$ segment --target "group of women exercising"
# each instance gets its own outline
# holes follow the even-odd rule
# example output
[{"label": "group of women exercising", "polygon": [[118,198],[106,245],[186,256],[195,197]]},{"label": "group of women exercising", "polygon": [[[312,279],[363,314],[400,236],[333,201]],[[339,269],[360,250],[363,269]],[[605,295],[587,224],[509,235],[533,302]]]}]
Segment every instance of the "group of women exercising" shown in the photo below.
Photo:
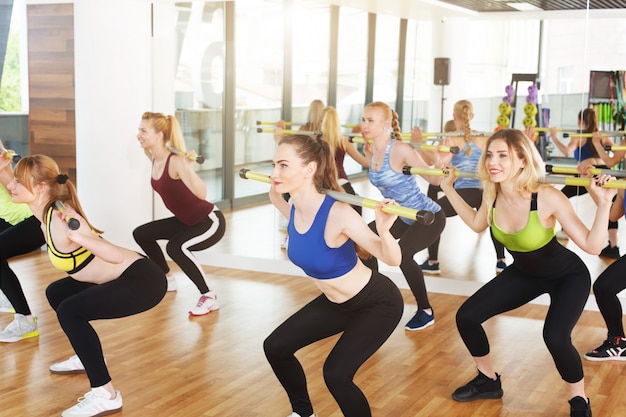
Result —
[{"label": "group of women exercising", "polygon": [[[378,271],[378,260],[401,269],[418,307],[404,329],[416,331],[435,324],[434,308],[429,302],[422,267],[436,264],[436,248],[447,217],[457,215],[476,233],[490,227],[497,253],[497,275],[464,302],[455,316],[459,332],[476,365],[477,375],[452,393],[452,399],[463,402],[503,397],[501,381],[490,358],[490,346],[482,324],[490,318],[524,305],[543,293],[551,296],[542,335],[559,373],[569,388],[570,417],[591,417],[591,405],[585,393],[582,359],[570,339],[590,292],[591,276],[581,258],[556,240],[557,222],[583,251],[599,255],[605,242],[608,220],[617,221],[624,213],[624,193],[602,185],[615,178],[607,174],[592,175],[590,164],[580,163],[579,174],[591,178],[587,191],[598,207],[591,228],[583,223],[563,192],[543,182],[545,166],[532,140],[534,130],[503,129],[486,138],[473,135],[468,123],[474,115],[471,103],[464,100],[455,104],[454,123],[458,134],[446,140],[462,149],[455,157],[441,151],[419,151],[402,139],[397,114],[384,102],[366,104],[358,131],[365,141],[363,158],[355,154],[350,142],[336,138],[337,114],[330,106],[324,112],[329,130],[318,135],[277,133],[269,198],[288,222],[288,257],[314,281],[321,293],[280,324],[262,343],[266,357],[289,399],[293,417],[315,417],[303,368],[294,354],[303,347],[333,335],[340,334],[323,367],[324,381],[345,417],[371,417],[370,403],[354,381],[355,372],[379,349],[396,328],[405,308],[398,286]],[[8,265],[7,259],[41,246],[45,239],[52,264],[69,275],[49,285],[45,294],[76,354],[49,367],[55,374],[86,373],[92,389],[61,415],[65,417],[105,416],[122,410],[122,395],[111,383],[99,338],[89,321],[125,317],[149,310],[177,287],[157,240],[167,240],[166,252],[197,287],[201,295],[188,314],[202,316],[220,307],[193,252],[211,247],[225,235],[225,219],[217,207],[206,200],[206,187],[193,168],[195,154],[186,152],[180,127],[173,116],[147,112],[141,118],[137,139],[152,164],[151,185],[174,216],[136,227],[133,236],[146,255],[109,243],[82,210],[74,184],[49,157],[42,155],[23,156],[11,169],[12,159],[0,157],[0,215],[0,245],[8,234],[22,229],[20,247],[2,254],[0,287],[15,311],[14,321],[0,333],[0,341],[11,342],[38,335],[36,317],[31,313],[18,280]],[[594,292],[609,332],[605,342],[583,356],[590,360],[626,360],[626,343],[617,293],[626,288],[622,257],[607,268],[594,283]],[[366,225],[359,210],[326,194],[326,190],[353,192],[342,165],[345,152],[367,168],[370,181],[384,197],[375,208],[375,220]],[[403,173],[403,166],[441,168],[444,174],[423,177],[434,187],[439,187],[446,196],[434,199],[422,192],[414,177]],[[430,225],[389,214],[385,206],[396,205],[434,213]],[[458,167],[474,169],[481,183],[457,180],[454,171]],[[426,248],[431,248],[431,263],[417,264],[413,255]],[[598,134],[581,145],[603,147],[603,138]],[[412,142],[422,143],[421,130],[413,129]],[[505,247],[515,262],[503,266]]]}]

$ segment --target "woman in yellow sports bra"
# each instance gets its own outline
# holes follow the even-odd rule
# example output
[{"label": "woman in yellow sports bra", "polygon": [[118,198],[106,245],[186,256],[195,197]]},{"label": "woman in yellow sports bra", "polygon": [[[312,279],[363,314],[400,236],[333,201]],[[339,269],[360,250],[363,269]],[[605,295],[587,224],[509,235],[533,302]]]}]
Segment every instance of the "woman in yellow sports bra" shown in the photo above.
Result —
[{"label": "woman in yellow sports bra", "polygon": [[[604,175],[597,177],[587,189],[597,205],[596,217],[590,231],[580,219],[566,196],[554,187],[543,183],[544,165],[538,152],[529,139],[534,134],[533,127],[525,133],[515,129],[499,130],[489,138],[477,168],[484,190],[481,206],[476,211],[462,199],[453,187],[455,176],[444,177],[441,186],[459,215],[474,231],[481,232],[490,226],[494,237],[503,243],[515,261],[465,301],[456,316],[458,330],[478,369],[478,375],[468,383],[453,392],[452,398],[463,402],[481,399],[497,399],[503,396],[500,375],[495,372],[491,359],[489,343],[481,323],[494,316],[521,306],[542,294],[549,294],[551,300],[544,324],[543,336],[560,376],[569,386],[570,417],[591,417],[590,403],[585,393],[582,361],[571,341],[571,333],[582,312],[590,291],[591,280],[588,269],[578,255],[561,245],[555,237],[556,220],[569,231],[570,237],[581,249],[593,254],[599,253],[603,246],[610,209],[616,189],[598,187],[614,177]],[[581,174],[589,176],[587,167],[581,167]],[[446,167],[446,172],[452,172],[453,167]]]},{"label": "woman in yellow sports bra", "polygon": [[154,262],[131,250],[114,245],[100,236],[102,232],[91,225],[84,214],[79,201],[74,184],[66,176],[61,174],[55,160],[43,155],[33,155],[21,159],[17,164],[14,171],[15,178],[7,186],[15,203],[26,203],[40,222],[46,238],[50,260],[55,267],[68,273],[67,277],[51,283],[46,290],[46,296],[71,344],[76,354],[65,361],[53,364],[50,368],[51,373],[60,374],[86,373],[92,389],[79,399],[79,403],[63,412],[62,417],[83,417],[114,413],[122,409],[122,398],[120,392],[114,389],[103,355],[99,338],[90,323],[91,320],[127,317],[150,309],[158,304],[165,296],[167,285],[165,274]]}]

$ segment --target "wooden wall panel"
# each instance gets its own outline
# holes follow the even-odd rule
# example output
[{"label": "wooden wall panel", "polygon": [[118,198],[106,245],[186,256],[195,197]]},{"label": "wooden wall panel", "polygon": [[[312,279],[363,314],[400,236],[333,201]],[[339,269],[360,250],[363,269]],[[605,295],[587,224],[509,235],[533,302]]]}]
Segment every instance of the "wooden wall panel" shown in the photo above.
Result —
[{"label": "wooden wall panel", "polygon": [[55,159],[62,173],[67,173],[76,184],[76,147],[75,102],[74,51],[74,27],[73,4],[39,4],[41,5],[27,5],[29,81],[29,137],[31,154],[45,154]]}]

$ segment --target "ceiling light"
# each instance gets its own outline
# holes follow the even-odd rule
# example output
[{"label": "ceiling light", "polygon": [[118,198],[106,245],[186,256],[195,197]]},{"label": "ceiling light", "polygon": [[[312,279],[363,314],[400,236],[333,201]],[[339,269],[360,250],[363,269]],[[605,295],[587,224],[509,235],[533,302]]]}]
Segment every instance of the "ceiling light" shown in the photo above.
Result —
[{"label": "ceiling light", "polygon": [[533,5],[529,3],[523,2],[510,2],[505,4],[508,4],[506,5],[520,11],[542,11],[544,10],[540,8]]}]

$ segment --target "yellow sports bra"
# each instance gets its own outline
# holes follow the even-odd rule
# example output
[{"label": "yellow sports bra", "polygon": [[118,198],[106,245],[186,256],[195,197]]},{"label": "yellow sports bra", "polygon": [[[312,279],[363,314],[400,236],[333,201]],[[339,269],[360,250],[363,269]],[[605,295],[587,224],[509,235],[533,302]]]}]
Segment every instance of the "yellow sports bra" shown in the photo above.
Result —
[{"label": "yellow sports bra", "polygon": [[68,272],[71,275],[83,269],[95,256],[88,250],[82,246],[69,253],[59,252],[54,246],[50,231],[51,217],[53,212],[53,208],[51,205],[46,214],[46,229],[47,239],[48,255],[51,262],[55,268]]},{"label": "yellow sports bra", "polygon": [[528,224],[521,230],[514,233],[508,233],[499,228],[495,221],[495,200],[494,205],[491,209],[492,221],[491,228],[493,236],[505,246],[509,250],[517,252],[530,252],[538,249],[544,246],[553,239],[556,234],[556,227],[545,229],[541,224],[537,210],[537,193],[533,193],[531,200],[531,209],[529,213]]}]

